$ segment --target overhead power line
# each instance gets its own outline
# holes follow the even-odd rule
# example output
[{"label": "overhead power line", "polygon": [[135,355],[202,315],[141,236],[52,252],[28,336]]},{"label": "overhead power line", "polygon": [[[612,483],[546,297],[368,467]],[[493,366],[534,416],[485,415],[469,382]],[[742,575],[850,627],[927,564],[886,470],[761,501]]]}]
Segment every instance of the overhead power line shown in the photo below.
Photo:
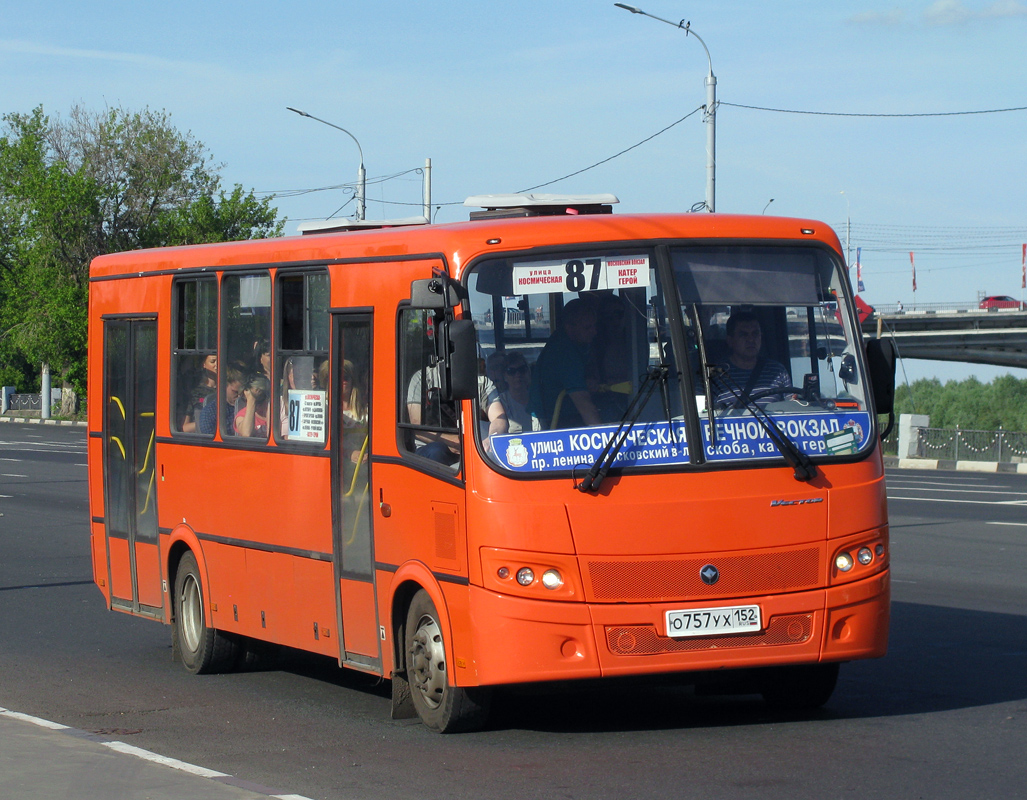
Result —
[{"label": "overhead power line", "polygon": [[978,115],[1023,111],[1027,110],[1027,106],[995,109],[945,112],[895,113],[875,113],[833,112],[775,108],[731,103],[720,101],[718,105],[750,110],[779,113],[809,115],[847,117],[896,118],[936,117]]},{"label": "overhead power line", "polygon": [[589,166],[559,178],[518,191],[524,193],[559,182],[583,173],[610,161],[644,144],[671,129],[706,107],[702,105],[683,117],[667,126],[659,131],[609,157],[604,159]]}]

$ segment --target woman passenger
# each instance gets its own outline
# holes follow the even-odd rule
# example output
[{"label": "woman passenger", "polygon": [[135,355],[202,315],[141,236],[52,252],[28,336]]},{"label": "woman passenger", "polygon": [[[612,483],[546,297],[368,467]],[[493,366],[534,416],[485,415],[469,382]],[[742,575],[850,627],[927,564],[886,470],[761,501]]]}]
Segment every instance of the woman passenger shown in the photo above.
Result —
[{"label": "woman passenger", "polygon": [[262,373],[251,377],[244,390],[245,404],[235,415],[235,433],[240,436],[268,438],[269,428],[270,382]]},{"label": "woman passenger", "polygon": [[505,356],[502,373],[507,389],[499,393],[499,397],[506,411],[509,434],[541,429],[539,420],[527,410],[529,398],[530,380],[530,369],[522,353],[515,351],[508,351]]}]

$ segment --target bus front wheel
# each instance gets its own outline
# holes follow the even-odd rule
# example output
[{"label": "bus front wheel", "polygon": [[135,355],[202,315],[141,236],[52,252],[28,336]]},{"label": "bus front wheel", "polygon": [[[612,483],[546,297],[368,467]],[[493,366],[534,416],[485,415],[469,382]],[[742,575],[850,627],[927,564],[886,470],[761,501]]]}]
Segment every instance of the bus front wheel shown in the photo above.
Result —
[{"label": "bus front wheel", "polygon": [[179,563],[175,581],[174,600],[174,635],[182,663],[189,672],[196,674],[219,672],[230,668],[235,660],[237,647],[234,641],[228,638],[225,634],[207,626],[205,620],[202,579],[195,557],[191,552],[185,552]]},{"label": "bus front wheel", "polygon": [[491,692],[488,688],[462,688],[454,685],[449,674],[451,665],[437,611],[427,592],[419,590],[412,600],[407,615],[405,631],[405,657],[412,702],[422,723],[431,730],[442,733],[476,730],[484,725],[489,711]]}]

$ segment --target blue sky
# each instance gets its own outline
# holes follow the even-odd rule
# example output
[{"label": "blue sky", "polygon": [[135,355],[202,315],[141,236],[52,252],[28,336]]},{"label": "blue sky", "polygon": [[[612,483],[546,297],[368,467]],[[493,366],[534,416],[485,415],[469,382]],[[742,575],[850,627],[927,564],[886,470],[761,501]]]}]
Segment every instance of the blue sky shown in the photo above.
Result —
[{"label": "blue sky", "polygon": [[[66,115],[72,106],[166,109],[175,124],[207,145],[227,180],[261,192],[313,189],[355,182],[358,154],[345,134],[285,111],[291,105],[346,128],[360,140],[368,173],[368,217],[387,218],[419,214],[424,158],[431,157],[437,221],[466,219],[462,199],[473,194],[516,191],[550,181],[610,157],[682,118],[705,101],[706,57],[698,41],[679,30],[599,0],[413,3],[409,2],[179,2],[175,3],[52,1],[44,8],[7,2],[0,37],[0,112],[28,111],[40,103],[48,113]],[[718,81],[717,210],[759,214],[773,197],[767,213],[820,219],[835,227],[844,243],[848,217],[853,251],[861,245],[865,296],[872,304],[976,302],[978,293],[1020,295],[1020,244],[1027,240],[1027,111],[936,117],[821,116],[742,109],[737,106],[855,114],[915,114],[1027,107],[1027,3],[1023,0],[917,0],[913,2],[774,2],[642,0],[632,4],[668,20],[687,19],[707,44]],[[705,197],[705,130],[699,112],[651,141],[607,163],[540,191],[616,193],[622,201],[616,212],[684,211]],[[354,213],[349,193],[339,189],[279,197],[276,203],[292,232],[298,220]],[[906,363],[910,377],[976,374],[985,380],[1001,370]],[[908,251],[916,252],[918,292],[912,296]]]}]

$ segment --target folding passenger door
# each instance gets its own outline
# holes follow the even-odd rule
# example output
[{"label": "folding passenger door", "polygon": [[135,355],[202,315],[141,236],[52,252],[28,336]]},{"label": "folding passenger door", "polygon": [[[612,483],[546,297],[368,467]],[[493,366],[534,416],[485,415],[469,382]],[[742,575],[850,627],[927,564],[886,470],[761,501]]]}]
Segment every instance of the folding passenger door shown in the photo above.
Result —
[{"label": "folding passenger door", "polygon": [[333,442],[332,455],[333,549],[341,660],[350,665],[376,671],[381,668],[381,651],[375,585],[372,503],[374,493],[371,470],[372,314],[366,313],[333,313],[332,318],[333,353],[331,399]]},{"label": "folding passenger door", "polygon": [[104,322],[104,427],[103,432],[106,543],[112,606],[161,618],[164,614],[162,598],[156,503],[155,452],[156,356],[157,327],[155,319],[106,318]]}]

